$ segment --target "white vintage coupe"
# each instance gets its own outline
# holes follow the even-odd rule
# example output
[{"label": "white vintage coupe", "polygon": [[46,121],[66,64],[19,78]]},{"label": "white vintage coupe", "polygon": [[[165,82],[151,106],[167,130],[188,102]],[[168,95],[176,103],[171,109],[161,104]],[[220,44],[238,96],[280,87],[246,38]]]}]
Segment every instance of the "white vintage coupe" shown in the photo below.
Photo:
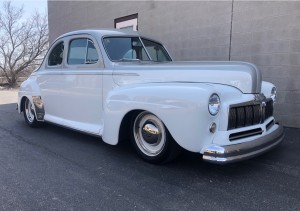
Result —
[{"label": "white vintage coupe", "polygon": [[21,86],[19,91],[18,108],[19,113],[23,112],[25,120],[30,127],[40,126],[44,122],[48,122],[102,137],[102,141],[115,146],[121,139],[130,140],[139,156],[148,162],[157,163],[165,162],[174,158],[182,148],[192,152],[200,153],[205,161],[216,163],[228,163],[247,159],[262,153],[278,145],[284,138],[283,128],[275,120],[273,116],[273,108],[276,97],[276,89],[274,85],[262,80],[260,71],[252,64],[243,62],[173,62],[168,52],[161,43],[132,31],[110,30],[81,30],[65,34],[57,38],[50,48],[41,65]]}]

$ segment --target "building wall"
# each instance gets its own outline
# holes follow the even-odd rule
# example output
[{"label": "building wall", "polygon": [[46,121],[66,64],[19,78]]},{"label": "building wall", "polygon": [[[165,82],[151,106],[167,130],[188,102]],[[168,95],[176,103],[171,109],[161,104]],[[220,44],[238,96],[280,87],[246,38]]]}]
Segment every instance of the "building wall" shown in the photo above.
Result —
[{"label": "building wall", "polygon": [[264,80],[274,83],[278,89],[278,102],[276,106],[276,114],[279,120],[285,125],[300,128],[300,1],[276,1],[264,2],[235,2],[234,6],[233,21],[232,48],[231,54],[233,60],[240,60],[252,62],[261,69]]},{"label": "building wall", "polygon": [[[193,60],[197,59],[206,60],[228,60],[229,48],[229,38],[231,18],[231,2],[186,2],[140,1],[127,2],[113,1],[109,2],[97,1],[82,2],[74,1],[54,1],[48,2],[49,17],[50,39],[52,41],[59,35],[68,31],[76,29],[95,28],[112,28],[114,23],[114,19],[120,17],[138,13],[138,23],[139,31],[147,35],[158,39],[164,43],[176,60]],[[213,9],[214,15],[210,14]]]},{"label": "building wall", "polygon": [[48,6],[50,41],[52,41],[58,36],[66,32],[73,30],[91,28],[111,28],[115,25],[113,19],[133,14],[138,13],[138,25],[139,31],[163,42],[166,46],[175,60],[239,60],[253,62],[262,70],[263,79],[272,82],[277,86],[279,95],[276,107],[276,118],[286,126],[296,127],[300,128],[300,23],[300,2],[268,1],[236,1],[133,1],[129,2],[119,1],[48,1]]}]

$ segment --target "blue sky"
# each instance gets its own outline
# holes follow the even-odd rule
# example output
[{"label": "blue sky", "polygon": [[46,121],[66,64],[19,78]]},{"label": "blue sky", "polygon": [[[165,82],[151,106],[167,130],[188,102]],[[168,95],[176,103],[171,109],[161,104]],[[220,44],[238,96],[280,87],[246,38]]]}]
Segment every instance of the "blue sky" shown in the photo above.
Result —
[{"label": "blue sky", "polygon": [[[24,12],[26,16],[31,14],[36,10],[37,10],[41,13],[47,13],[47,0],[12,0],[13,4],[18,7],[23,5],[24,7]],[[0,2],[3,2],[5,0],[0,0]]]}]

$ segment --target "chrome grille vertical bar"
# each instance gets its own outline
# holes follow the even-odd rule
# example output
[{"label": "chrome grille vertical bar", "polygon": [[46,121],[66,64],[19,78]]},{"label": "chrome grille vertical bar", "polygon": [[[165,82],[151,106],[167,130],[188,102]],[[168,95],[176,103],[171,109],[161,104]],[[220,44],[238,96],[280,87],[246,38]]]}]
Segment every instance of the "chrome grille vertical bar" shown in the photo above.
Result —
[{"label": "chrome grille vertical bar", "polygon": [[229,130],[244,127],[258,124],[262,123],[268,118],[272,116],[273,116],[273,103],[272,99],[262,99],[262,100],[258,102],[256,101],[252,101],[247,103],[234,105],[230,106],[228,118],[228,125],[227,129]]}]

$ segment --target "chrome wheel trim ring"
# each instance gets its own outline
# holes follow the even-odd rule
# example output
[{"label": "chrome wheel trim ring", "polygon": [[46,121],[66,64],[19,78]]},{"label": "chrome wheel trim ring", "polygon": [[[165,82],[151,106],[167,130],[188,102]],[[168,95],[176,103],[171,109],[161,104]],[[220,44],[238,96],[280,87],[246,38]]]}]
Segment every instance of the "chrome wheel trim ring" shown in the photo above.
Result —
[{"label": "chrome wheel trim ring", "polygon": [[34,121],[34,110],[33,105],[28,98],[27,100],[26,98],[25,105],[25,112],[27,120],[31,123],[35,122]]},{"label": "chrome wheel trim ring", "polygon": [[[150,157],[156,156],[161,153],[164,148],[166,141],[166,132],[165,127],[161,120],[154,115],[148,112],[141,112],[136,118],[134,122],[133,128],[134,138],[137,145],[141,152]],[[146,141],[145,132],[147,133],[147,131],[145,131],[145,127],[149,127],[150,124],[152,126],[151,127],[156,129],[156,132],[151,134],[148,133],[149,136],[153,135],[154,137],[151,138],[151,141],[147,140]],[[153,141],[153,138],[156,139],[156,141]]]}]

